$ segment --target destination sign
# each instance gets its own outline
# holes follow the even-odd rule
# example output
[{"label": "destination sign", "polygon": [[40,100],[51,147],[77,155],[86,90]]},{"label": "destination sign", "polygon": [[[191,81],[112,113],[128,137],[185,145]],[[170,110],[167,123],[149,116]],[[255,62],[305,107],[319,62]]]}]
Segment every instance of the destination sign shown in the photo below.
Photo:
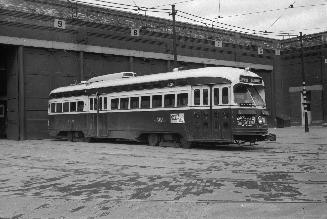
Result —
[{"label": "destination sign", "polygon": [[261,84],[262,84],[262,78],[256,77],[245,76],[241,75],[240,78],[240,82],[246,83]]},{"label": "destination sign", "polygon": [[252,107],[253,105],[253,103],[241,103],[238,105],[242,106],[247,107]]}]

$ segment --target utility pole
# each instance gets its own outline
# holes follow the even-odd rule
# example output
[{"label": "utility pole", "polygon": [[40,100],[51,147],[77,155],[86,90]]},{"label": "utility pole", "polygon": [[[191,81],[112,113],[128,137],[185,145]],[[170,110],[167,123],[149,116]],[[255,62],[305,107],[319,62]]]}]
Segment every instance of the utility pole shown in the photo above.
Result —
[{"label": "utility pole", "polygon": [[172,7],[172,11],[171,13],[173,20],[173,53],[174,57],[173,68],[176,68],[177,66],[177,48],[176,44],[177,38],[176,33],[176,29],[175,25],[176,27],[175,21],[176,23],[175,17],[176,13],[177,13],[175,9],[175,5],[173,3]]},{"label": "utility pole", "polygon": [[304,59],[303,42],[303,37],[302,32],[300,32],[299,41],[300,39],[301,53],[301,66],[302,82],[303,90],[302,88],[303,100],[304,113],[305,127],[305,132],[309,132],[308,119],[308,110],[310,110],[310,104],[307,100],[306,82],[306,79],[304,69]]}]

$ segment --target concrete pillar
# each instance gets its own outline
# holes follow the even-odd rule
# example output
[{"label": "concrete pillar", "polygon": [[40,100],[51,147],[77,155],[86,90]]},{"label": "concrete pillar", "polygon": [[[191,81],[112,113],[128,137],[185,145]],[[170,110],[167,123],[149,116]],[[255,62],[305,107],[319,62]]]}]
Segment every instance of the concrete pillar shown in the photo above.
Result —
[{"label": "concrete pillar", "polygon": [[167,60],[167,72],[172,71],[171,66],[171,61],[169,60]]},{"label": "concrete pillar", "polygon": [[80,81],[84,81],[85,80],[84,75],[84,52],[82,51],[81,50],[79,55],[80,65]]},{"label": "concrete pillar", "polygon": [[18,116],[19,124],[18,122],[19,128],[19,140],[25,140],[25,98],[24,79],[24,48],[23,46],[19,46],[18,49],[18,78],[17,76],[18,82]]},{"label": "concrete pillar", "polygon": [[[272,110],[271,108],[272,124],[270,124],[274,127],[278,126],[277,125],[277,121],[276,104],[277,106],[276,99],[276,77],[275,77],[277,69],[276,64],[275,65],[276,58],[274,58],[273,65],[273,70],[272,70],[270,75],[272,76],[270,77],[271,83],[271,103]],[[277,58],[279,58],[278,56]]]},{"label": "concrete pillar", "polygon": [[322,92],[322,106],[323,124],[325,126],[327,126],[327,49],[322,49],[321,67],[321,74]]},{"label": "concrete pillar", "polygon": [[129,58],[129,71],[134,72],[134,59],[131,55]]},{"label": "concrete pillar", "polygon": [[282,108],[277,109],[279,108],[277,107],[281,105],[279,104],[284,102],[284,96],[288,94],[283,93],[283,89],[281,84],[283,79],[281,76],[281,73],[282,69],[280,68],[281,64],[281,55],[274,55],[273,60],[273,69],[271,73],[271,99],[272,103],[271,107],[272,107],[271,111],[272,123],[271,125],[274,127],[277,127],[277,115],[284,114],[285,110],[286,107],[281,104]]}]

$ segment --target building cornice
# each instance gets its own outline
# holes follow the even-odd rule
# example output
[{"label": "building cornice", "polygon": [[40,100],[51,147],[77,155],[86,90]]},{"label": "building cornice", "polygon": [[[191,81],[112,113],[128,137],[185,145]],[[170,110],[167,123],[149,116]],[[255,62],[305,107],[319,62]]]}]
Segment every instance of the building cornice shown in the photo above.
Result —
[{"label": "building cornice", "polygon": [[[12,45],[32,47],[63,50],[82,52],[87,52],[94,53],[115,55],[133,57],[145,58],[150,59],[171,60],[175,59],[172,54],[161,53],[132,50],[115,48],[99,46],[83,44],[69,43],[63,42],[42,40],[23,38],[14,37],[6,36],[0,36],[0,44]],[[273,70],[273,66],[271,65],[256,64],[252,63],[240,62],[223,60],[203,58],[199,57],[183,56],[178,55],[178,61],[187,62],[200,63],[208,65],[226,66],[235,67],[239,67],[243,68],[248,67],[255,69],[269,70]]]}]

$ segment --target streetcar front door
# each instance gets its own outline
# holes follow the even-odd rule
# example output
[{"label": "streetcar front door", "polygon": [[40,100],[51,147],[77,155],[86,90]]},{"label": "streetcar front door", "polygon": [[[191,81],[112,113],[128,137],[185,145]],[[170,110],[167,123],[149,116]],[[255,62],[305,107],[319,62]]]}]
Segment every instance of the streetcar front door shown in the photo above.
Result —
[{"label": "streetcar front door", "polygon": [[210,106],[210,90],[209,86],[193,86],[192,89],[193,98],[192,99],[192,106],[194,107],[193,114],[192,134],[193,138],[199,140],[203,140],[210,139],[212,136],[211,113]]},{"label": "streetcar front door", "polygon": [[193,116],[193,121],[192,128],[193,126],[193,131],[192,135],[194,139],[213,141],[231,141],[231,106],[230,108],[231,100],[231,90],[230,85],[217,85],[211,86],[205,85],[203,86],[196,86],[192,87],[192,106],[194,107]]}]

